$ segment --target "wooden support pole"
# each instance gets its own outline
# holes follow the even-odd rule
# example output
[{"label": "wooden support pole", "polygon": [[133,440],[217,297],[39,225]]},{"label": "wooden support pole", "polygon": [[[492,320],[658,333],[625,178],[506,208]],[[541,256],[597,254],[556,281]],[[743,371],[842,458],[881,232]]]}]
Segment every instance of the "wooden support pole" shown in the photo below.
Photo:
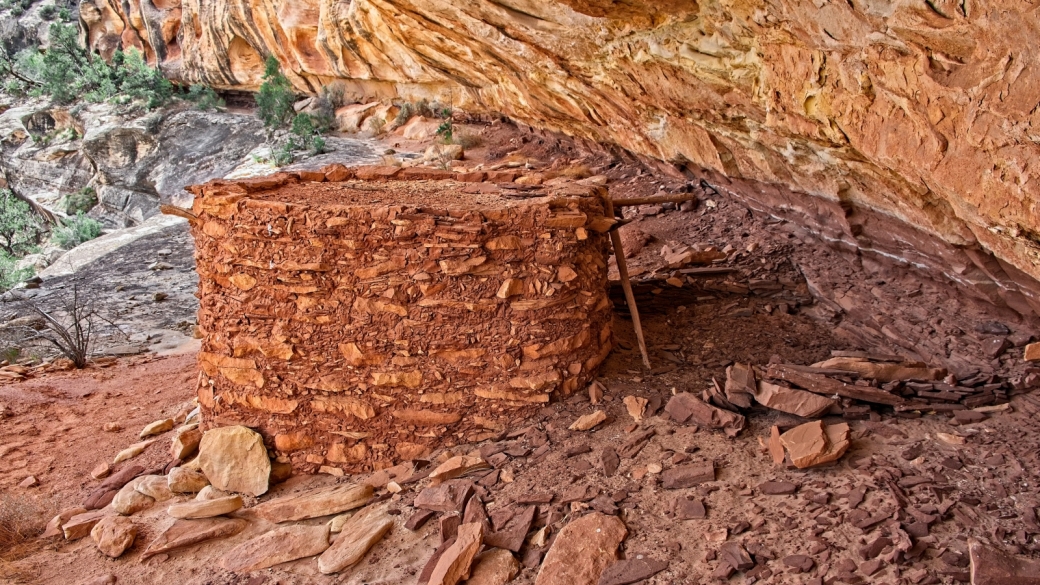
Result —
[{"label": "wooden support pole", "polygon": [[[648,370],[652,369],[650,362],[637,307],[629,275],[621,238],[617,229],[610,231],[610,235],[621,282],[626,298],[644,365]],[[614,206],[609,194],[605,194],[603,198],[607,217],[614,218]]]},{"label": "wooden support pole", "polygon": [[677,194],[660,195],[636,198],[622,199],[613,200],[613,205],[620,207],[631,206],[647,205],[671,202],[674,203],[680,203],[697,199],[694,193]]}]

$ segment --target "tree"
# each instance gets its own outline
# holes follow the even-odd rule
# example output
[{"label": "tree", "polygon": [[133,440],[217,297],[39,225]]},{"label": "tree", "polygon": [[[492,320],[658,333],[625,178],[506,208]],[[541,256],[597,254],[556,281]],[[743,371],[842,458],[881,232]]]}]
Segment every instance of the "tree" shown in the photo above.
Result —
[{"label": "tree", "polygon": [[0,190],[0,247],[11,256],[22,256],[33,246],[37,244],[43,231],[43,226],[32,210],[28,203],[18,198],[9,190]]},{"label": "tree", "polygon": [[257,115],[268,129],[277,129],[286,126],[293,120],[295,112],[294,110],[295,96],[288,78],[281,72],[278,60],[273,56],[269,56],[265,63],[265,71],[262,84],[256,98],[258,109]]}]

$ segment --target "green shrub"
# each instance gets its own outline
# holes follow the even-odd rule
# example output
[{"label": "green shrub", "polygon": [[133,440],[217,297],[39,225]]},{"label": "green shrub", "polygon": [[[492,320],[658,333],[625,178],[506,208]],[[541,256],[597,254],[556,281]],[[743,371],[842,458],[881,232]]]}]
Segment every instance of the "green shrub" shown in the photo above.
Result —
[{"label": "green shrub", "polygon": [[19,283],[29,279],[34,275],[34,271],[30,266],[16,271],[15,266],[19,258],[7,254],[6,252],[0,251],[0,292],[6,291]]},{"label": "green shrub", "polygon": [[443,139],[445,144],[452,144],[454,130],[451,109],[445,108],[441,113],[443,118],[442,122],[436,131],[436,135],[441,136]]},{"label": "green shrub", "polygon": [[266,61],[263,82],[256,97],[258,116],[267,128],[274,129],[286,126],[293,120],[295,96],[289,81],[281,72],[278,60],[273,56],[269,56]]},{"label": "green shrub", "polygon": [[52,5],[48,5],[41,7],[39,13],[40,17],[44,20],[49,21],[53,20],[57,15],[58,10],[56,6]]},{"label": "green shrub", "polygon": [[212,110],[225,107],[225,101],[209,86],[195,84],[190,87],[187,95],[187,99],[195,103],[197,109],[205,111]]},{"label": "green shrub", "polygon": [[43,233],[43,227],[37,216],[33,212],[28,203],[18,198],[9,190],[0,190],[0,248],[10,256],[20,256],[26,253],[39,242],[40,237]]},{"label": "green shrub", "polygon": [[20,52],[13,67],[16,73],[32,82],[34,95],[47,96],[59,103],[69,103],[82,99],[89,102],[111,101],[123,104],[140,99],[149,109],[162,105],[174,95],[174,88],[158,69],[151,68],[135,48],[127,52],[117,51],[109,63],[78,45],[78,31],[75,26],[54,21],[49,28],[50,47],[45,51],[37,49]]},{"label": "green shrub", "polygon": [[70,249],[101,235],[101,224],[80,212],[74,216],[60,220],[61,224],[52,231],[52,239],[60,246],[65,249]]},{"label": "green shrub", "polygon": [[71,216],[88,212],[98,204],[98,198],[95,190],[91,187],[85,187],[77,191],[66,196],[65,201],[65,213]]}]

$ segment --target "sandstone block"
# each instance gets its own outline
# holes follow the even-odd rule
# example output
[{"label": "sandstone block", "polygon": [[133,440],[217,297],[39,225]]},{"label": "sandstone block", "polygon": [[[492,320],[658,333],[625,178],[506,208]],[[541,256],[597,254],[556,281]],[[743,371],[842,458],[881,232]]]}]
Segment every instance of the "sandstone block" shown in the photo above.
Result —
[{"label": "sandstone block", "polygon": [[616,517],[594,512],[569,523],[562,529],[546,555],[535,581],[535,585],[597,585],[607,566],[617,561],[617,549],[627,534],[627,530],[621,520]]},{"label": "sandstone block", "polygon": [[205,432],[200,443],[199,461],[202,471],[216,488],[256,496],[266,493],[271,471],[271,464],[261,436],[255,432],[243,426],[232,426],[213,429]]},{"label": "sandstone block", "polygon": [[91,536],[99,550],[108,556],[114,558],[121,556],[126,549],[132,546],[137,534],[137,526],[128,518],[113,515],[100,519],[90,532]]}]

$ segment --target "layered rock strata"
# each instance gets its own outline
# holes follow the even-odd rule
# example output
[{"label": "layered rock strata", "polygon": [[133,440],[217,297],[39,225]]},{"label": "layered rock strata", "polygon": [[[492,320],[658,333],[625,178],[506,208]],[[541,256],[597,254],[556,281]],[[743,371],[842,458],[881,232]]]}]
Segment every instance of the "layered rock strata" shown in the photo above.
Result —
[{"label": "layered rock strata", "polygon": [[[612,304],[607,295],[608,230],[616,221],[604,216],[605,189],[561,180],[535,189],[483,181],[485,174],[363,166],[352,171],[336,164],[323,172],[305,171],[237,182],[215,181],[192,188],[200,305],[198,324],[203,331],[199,399],[208,425],[244,424],[261,432],[271,447],[303,470],[329,466],[355,473],[422,456],[436,447],[486,438],[553,398],[582,388],[611,349]],[[492,173],[491,180],[513,180]]]},{"label": "layered rock strata", "polygon": [[[138,47],[174,78],[229,88],[257,88],[266,55],[276,55],[301,93],[339,81],[348,97],[360,100],[433,98],[470,110],[501,112],[522,122],[620,146],[655,159],[711,170],[733,178],[780,185],[852,214],[867,209],[885,223],[904,222],[956,249],[981,247],[1032,279],[1040,278],[1040,242],[1037,176],[1040,74],[1035,40],[1040,26],[1035,9],[1008,0],[908,2],[870,2],[729,0],[697,2],[692,0],[606,2],[598,0],[507,1],[395,0],[304,0],[288,3],[84,0],[80,7],[89,45],[107,55],[117,47]],[[984,258],[971,265],[986,273],[992,263]]]}]

